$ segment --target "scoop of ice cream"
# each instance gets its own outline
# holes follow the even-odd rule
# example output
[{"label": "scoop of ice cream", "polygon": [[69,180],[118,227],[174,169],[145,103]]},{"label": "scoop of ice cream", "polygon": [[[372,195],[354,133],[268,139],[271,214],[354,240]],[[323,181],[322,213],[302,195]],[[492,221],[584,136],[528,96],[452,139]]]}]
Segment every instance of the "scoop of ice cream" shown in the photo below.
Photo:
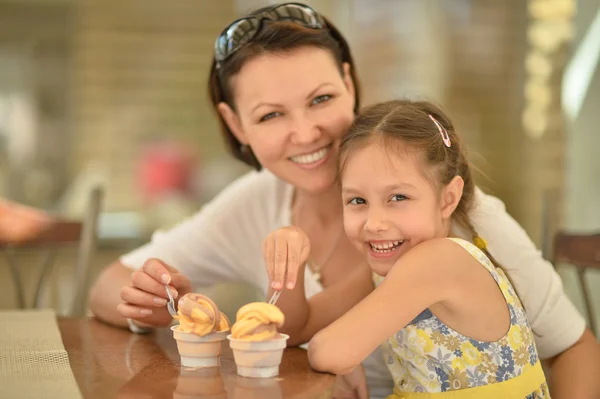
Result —
[{"label": "scoop of ice cream", "polygon": [[220,321],[218,326],[217,327],[217,331],[226,331],[230,330],[231,326],[230,320],[228,318],[224,313],[220,312]]},{"label": "scoop of ice cream", "polygon": [[193,333],[198,335],[203,336],[216,331],[221,331],[222,326],[230,324],[225,316],[223,324],[221,321],[221,313],[214,302],[209,298],[203,295],[195,293],[191,293],[185,295],[179,299],[178,306],[178,310],[179,330],[189,333]]},{"label": "scoop of ice cream", "polygon": [[245,305],[239,309],[236,315],[236,321],[232,327],[231,334],[233,338],[242,340],[255,341],[265,341],[270,339],[276,337],[278,333],[277,329],[283,325],[284,321],[284,316],[280,309],[273,305],[263,302],[258,302]]}]

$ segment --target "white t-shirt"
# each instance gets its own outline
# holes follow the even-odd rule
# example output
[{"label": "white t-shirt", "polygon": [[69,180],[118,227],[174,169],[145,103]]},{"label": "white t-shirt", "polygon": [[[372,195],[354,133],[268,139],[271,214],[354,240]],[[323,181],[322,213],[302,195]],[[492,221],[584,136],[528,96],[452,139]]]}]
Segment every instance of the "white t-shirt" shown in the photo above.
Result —
[{"label": "white t-shirt", "polygon": [[[193,287],[208,286],[225,282],[244,282],[259,288],[266,296],[268,289],[268,279],[262,255],[262,241],[272,231],[291,224],[291,206],[294,188],[264,169],[260,172],[250,172],[236,180],[192,217],[166,232],[154,232],[151,242],[123,256],[120,261],[131,269],[140,268],[148,258],[158,258],[178,269],[190,278]],[[551,264],[545,260],[525,232],[508,213],[500,200],[477,189],[471,219],[478,234],[486,239],[490,252],[506,271],[523,303],[535,334],[537,348],[541,358],[551,357],[567,349],[579,339],[585,329],[585,321],[564,293],[561,280]],[[364,363],[372,398],[385,397],[393,389],[393,381],[378,348]],[[305,296],[310,297],[323,290],[309,268],[305,268]]]}]

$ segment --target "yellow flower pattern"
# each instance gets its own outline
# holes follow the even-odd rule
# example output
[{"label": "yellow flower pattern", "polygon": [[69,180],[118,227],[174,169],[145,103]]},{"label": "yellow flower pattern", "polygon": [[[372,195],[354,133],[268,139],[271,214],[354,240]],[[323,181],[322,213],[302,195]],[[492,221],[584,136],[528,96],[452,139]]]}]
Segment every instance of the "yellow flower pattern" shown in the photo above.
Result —
[{"label": "yellow flower pattern", "polygon": [[[483,252],[474,245],[464,240],[451,238],[455,242],[463,247],[488,270],[500,288],[506,300],[510,315],[510,328],[506,335],[496,342],[481,342],[465,336],[452,329],[439,320],[430,310],[426,309],[408,325],[386,341],[382,346],[386,362],[395,380],[395,392],[404,393],[408,395],[412,392],[427,392],[431,393],[464,390],[507,381],[519,378],[524,372],[539,366],[538,357],[530,327],[523,307],[507,277],[501,269],[495,267]],[[546,383],[532,387],[525,399],[550,399]],[[374,276],[375,285],[379,285],[384,278]]]},{"label": "yellow flower pattern", "polygon": [[508,333],[508,338],[511,348],[520,348],[523,344],[523,336],[521,328],[517,325],[512,325]]},{"label": "yellow flower pattern", "polygon": [[430,337],[427,333],[427,332],[422,330],[418,330],[417,332],[418,340],[413,343],[418,346],[422,347],[424,352],[430,352],[434,347],[434,345]]},{"label": "yellow flower pattern", "polygon": [[476,365],[480,363],[481,359],[481,354],[473,345],[470,341],[464,341],[461,346],[461,350],[463,354],[462,358],[467,365]]}]

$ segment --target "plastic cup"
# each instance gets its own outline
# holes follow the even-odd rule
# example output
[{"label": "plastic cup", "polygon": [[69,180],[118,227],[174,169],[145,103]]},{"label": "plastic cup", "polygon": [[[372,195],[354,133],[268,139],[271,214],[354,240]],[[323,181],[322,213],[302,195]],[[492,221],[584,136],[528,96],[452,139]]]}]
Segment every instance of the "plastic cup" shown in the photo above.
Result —
[{"label": "plastic cup", "polygon": [[290,336],[280,333],[278,337],[265,341],[253,341],[234,339],[230,334],[226,337],[230,342],[230,346],[233,352],[238,376],[253,378],[269,378],[279,376],[279,368],[282,359],[283,351],[286,347],[287,340]]},{"label": "plastic cup", "polygon": [[183,332],[178,330],[178,325],[171,327],[179,352],[182,366],[194,368],[207,367],[216,367],[220,366],[220,356],[222,349],[222,343],[226,338],[228,331],[217,332],[208,334],[204,336],[200,336],[196,334]]}]

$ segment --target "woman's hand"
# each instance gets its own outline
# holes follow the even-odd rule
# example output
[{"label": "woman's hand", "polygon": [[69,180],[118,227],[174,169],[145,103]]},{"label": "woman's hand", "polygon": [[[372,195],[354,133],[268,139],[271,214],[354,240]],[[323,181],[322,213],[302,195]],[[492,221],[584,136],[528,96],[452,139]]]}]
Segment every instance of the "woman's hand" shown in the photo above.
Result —
[{"label": "woman's hand", "polygon": [[120,296],[123,301],[117,308],[118,312],[124,317],[138,321],[147,326],[166,326],[173,320],[166,307],[168,297],[165,287],[167,283],[175,300],[192,291],[190,280],[176,269],[157,259],[148,259],[140,269],[131,274],[131,283],[121,289]]},{"label": "woman's hand", "polygon": [[280,290],[284,288],[293,289],[296,284],[299,269],[304,266],[310,253],[310,244],[309,239],[305,232],[296,226],[287,226],[271,232],[263,242],[263,254],[266,265],[270,283],[270,287],[275,290]]},{"label": "woman's hand", "polygon": [[368,387],[365,372],[363,366],[361,364],[348,374],[337,376],[332,397],[334,399],[369,399]]}]

